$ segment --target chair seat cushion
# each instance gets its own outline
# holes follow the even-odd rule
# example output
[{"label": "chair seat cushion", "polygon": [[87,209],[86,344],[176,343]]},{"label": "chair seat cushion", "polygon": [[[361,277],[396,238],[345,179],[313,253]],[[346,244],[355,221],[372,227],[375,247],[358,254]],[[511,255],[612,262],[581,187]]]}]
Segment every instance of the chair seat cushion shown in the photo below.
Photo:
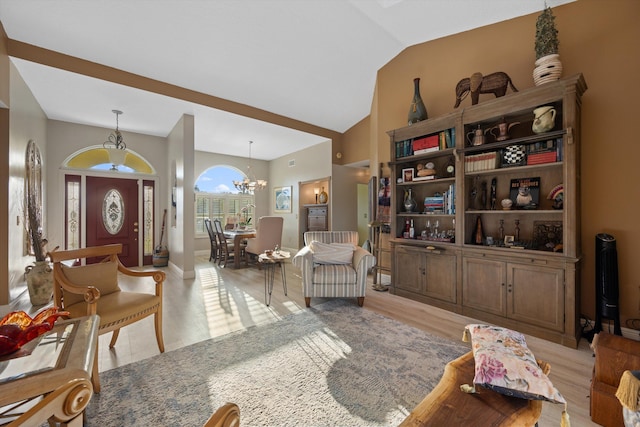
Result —
[{"label": "chair seat cushion", "polygon": [[345,264],[316,264],[313,270],[313,279],[312,283],[317,284],[355,284],[357,276],[356,271],[351,265]]},{"label": "chair seat cushion", "polygon": [[[97,306],[97,313],[100,317],[100,328],[103,328],[116,322],[129,323],[129,320],[150,314],[156,310],[160,305],[161,301],[161,297],[153,294],[145,293],[123,292],[121,291],[102,296],[98,299]],[[65,307],[65,310],[69,311],[71,319],[87,315],[87,303],[81,302]]]}]

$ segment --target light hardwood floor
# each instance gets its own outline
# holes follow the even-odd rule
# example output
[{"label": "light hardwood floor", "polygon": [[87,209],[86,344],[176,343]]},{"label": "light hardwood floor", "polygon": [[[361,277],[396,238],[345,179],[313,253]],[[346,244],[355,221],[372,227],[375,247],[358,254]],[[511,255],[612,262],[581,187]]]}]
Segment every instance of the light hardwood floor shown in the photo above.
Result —
[{"label": "light hardwood floor", "polygon": [[[286,265],[288,296],[284,295],[278,269],[270,307],[265,306],[264,285],[264,270],[260,271],[254,266],[237,270],[219,267],[209,262],[206,257],[196,257],[196,279],[182,280],[168,268],[162,268],[168,274],[164,287],[164,339],[167,352],[175,349],[252,326],[276,321],[284,316],[305,309],[298,269],[289,263]],[[578,349],[572,349],[527,335],[527,343],[537,358],[551,363],[550,378],[567,400],[572,426],[596,426],[589,418],[589,388],[594,359],[587,341],[582,339]],[[369,285],[363,308],[397,320],[432,334],[455,340],[461,340],[464,325],[478,321],[385,292],[375,292]],[[100,337],[99,370],[103,371],[159,354],[153,331],[153,318],[148,318],[133,325],[123,328],[114,349],[108,350],[109,334]],[[540,427],[558,426],[563,406],[545,402],[541,419],[539,423]],[[322,303],[323,299],[312,299],[311,306]],[[360,309],[353,298],[354,309]],[[24,309],[30,308],[27,301]]]}]

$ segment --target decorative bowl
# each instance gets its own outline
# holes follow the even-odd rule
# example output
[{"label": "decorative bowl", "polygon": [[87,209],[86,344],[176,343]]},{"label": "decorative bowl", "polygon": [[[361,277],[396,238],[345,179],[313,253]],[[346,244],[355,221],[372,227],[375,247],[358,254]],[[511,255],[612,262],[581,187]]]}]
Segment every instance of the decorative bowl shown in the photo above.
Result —
[{"label": "decorative bowl", "polygon": [[8,314],[0,320],[0,357],[14,352],[18,350],[27,343],[52,329],[54,324],[58,317],[63,316],[67,316],[69,312],[61,312],[57,307],[53,307],[42,310],[32,319],[25,311],[15,311]]},{"label": "decorative bowl", "polygon": [[501,202],[501,204],[504,210],[510,210],[513,204],[513,201],[509,199],[503,199]]}]

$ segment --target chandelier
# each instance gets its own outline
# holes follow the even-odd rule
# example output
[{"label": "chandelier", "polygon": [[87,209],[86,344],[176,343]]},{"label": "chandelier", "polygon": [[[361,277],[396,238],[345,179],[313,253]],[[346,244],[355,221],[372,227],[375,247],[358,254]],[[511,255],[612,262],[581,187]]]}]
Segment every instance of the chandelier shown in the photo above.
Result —
[{"label": "chandelier", "polygon": [[118,166],[124,164],[126,153],[126,144],[123,139],[121,132],[119,130],[119,115],[124,113],[119,110],[111,110],[116,116],[116,130],[110,134],[107,140],[103,143],[103,147],[108,150],[109,160],[112,164],[111,170],[118,170]]},{"label": "chandelier", "polygon": [[234,186],[240,193],[245,194],[254,194],[255,191],[264,189],[267,185],[267,181],[260,179],[256,179],[251,170],[251,146],[253,143],[253,141],[249,141],[249,164],[247,167],[247,172],[245,178],[241,181],[233,181]]}]

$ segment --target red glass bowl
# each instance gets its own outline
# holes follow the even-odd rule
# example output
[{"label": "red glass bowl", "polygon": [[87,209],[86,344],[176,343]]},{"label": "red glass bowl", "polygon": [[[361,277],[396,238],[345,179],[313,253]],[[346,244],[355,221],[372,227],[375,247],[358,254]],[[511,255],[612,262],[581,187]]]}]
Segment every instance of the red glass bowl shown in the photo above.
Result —
[{"label": "red glass bowl", "polygon": [[42,310],[32,318],[25,311],[15,311],[8,314],[0,321],[0,357],[14,352],[18,350],[25,344],[43,334],[51,330],[58,317],[67,316],[69,312],[60,311],[56,306]]}]

